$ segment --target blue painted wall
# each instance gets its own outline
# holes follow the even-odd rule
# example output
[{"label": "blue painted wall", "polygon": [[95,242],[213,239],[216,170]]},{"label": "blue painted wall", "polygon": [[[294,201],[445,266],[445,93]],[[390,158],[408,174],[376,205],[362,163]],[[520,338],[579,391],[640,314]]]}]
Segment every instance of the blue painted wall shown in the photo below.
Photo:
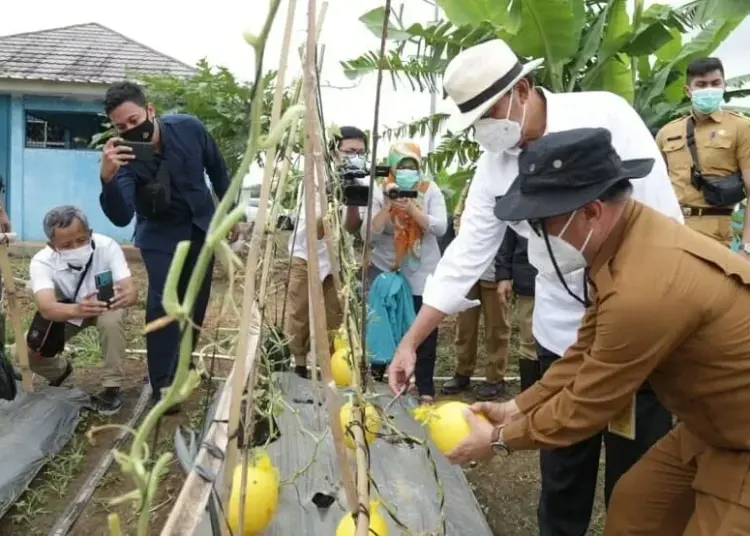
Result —
[{"label": "blue painted wall", "polygon": [[[6,196],[8,192],[7,188],[10,170],[10,96],[0,94],[0,176],[5,180],[6,188]],[[3,198],[3,201],[7,207],[7,196]]]},{"label": "blue painted wall", "polygon": [[[20,235],[20,239],[28,241],[46,241],[42,227],[42,219],[47,210],[61,204],[75,204],[84,210],[94,230],[122,242],[132,241],[133,224],[125,228],[118,228],[111,224],[101,210],[98,199],[100,190],[99,175],[100,151],[91,150],[25,148],[25,111],[80,112],[101,112],[101,105],[94,102],[83,102],[53,97],[9,97],[0,95],[0,175],[6,176],[8,188],[8,205],[14,231]],[[6,164],[7,172],[2,174],[3,124],[9,134],[8,151],[10,160]],[[3,100],[9,104],[3,121]]]}]

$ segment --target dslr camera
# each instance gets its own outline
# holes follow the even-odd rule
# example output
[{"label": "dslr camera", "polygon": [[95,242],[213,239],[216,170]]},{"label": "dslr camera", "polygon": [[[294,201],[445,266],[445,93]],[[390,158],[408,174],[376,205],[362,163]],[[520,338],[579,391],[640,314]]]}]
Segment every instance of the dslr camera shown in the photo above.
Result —
[{"label": "dslr camera", "polygon": [[414,199],[418,197],[418,192],[415,190],[407,190],[401,189],[397,186],[395,186],[384,193],[388,198],[392,200],[405,199]]}]

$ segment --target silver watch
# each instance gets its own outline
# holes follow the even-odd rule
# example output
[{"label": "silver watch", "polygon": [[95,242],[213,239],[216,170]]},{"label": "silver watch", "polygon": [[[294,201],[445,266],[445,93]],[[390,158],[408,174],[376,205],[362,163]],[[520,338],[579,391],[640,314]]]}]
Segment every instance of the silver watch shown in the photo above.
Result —
[{"label": "silver watch", "polygon": [[504,426],[496,426],[493,430],[491,437],[491,446],[494,454],[500,454],[506,456],[511,454],[512,452],[505,442],[500,438],[500,434]]},{"label": "silver watch", "polygon": [[745,243],[741,244],[741,249],[744,253],[750,254],[750,243]]}]

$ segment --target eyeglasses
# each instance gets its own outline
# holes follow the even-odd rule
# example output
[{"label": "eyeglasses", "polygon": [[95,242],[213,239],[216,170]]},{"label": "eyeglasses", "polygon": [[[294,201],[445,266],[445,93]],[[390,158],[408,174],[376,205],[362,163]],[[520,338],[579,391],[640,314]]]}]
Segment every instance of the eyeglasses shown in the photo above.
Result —
[{"label": "eyeglasses", "polygon": [[340,153],[346,156],[363,156],[366,154],[366,150],[348,149],[346,150],[340,151]]}]

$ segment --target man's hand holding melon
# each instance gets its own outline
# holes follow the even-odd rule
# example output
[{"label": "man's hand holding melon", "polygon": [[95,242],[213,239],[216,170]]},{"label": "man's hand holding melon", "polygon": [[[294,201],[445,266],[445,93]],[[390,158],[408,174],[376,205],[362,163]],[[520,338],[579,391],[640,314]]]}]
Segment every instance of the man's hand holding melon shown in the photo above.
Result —
[{"label": "man's hand holding melon", "polygon": [[465,411],[465,416],[469,426],[469,434],[454,448],[445,455],[452,464],[463,464],[473,461],[480,461],[490,458],[495,452],[493,442],[502,438],[502,427],[509,423],[520,415],[517,405],[512,401],[501,403],[482,402],[471,405]]}]

